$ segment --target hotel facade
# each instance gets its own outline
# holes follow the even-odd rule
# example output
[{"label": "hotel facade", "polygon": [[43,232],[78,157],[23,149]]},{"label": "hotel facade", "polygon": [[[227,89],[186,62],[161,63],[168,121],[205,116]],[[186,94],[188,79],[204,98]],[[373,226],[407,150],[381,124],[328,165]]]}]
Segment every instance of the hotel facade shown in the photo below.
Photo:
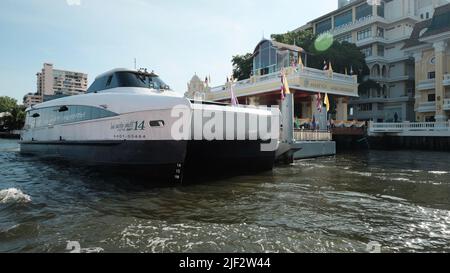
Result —
[{"label": "hotel facade", "polygon": [[436,8],[433,18],[417,24],[410,38],[405,44],[404,49],[407,54],[414,57],[415,63],[415,79],[416,89],[415,102],[416,120],[420,122],[441,122],[449,120],[450,116],[450,11],[450,4]]},{"label": "hotel facade", "polygon": [[350,114],[349,118],[360,120],[370,120],[378,122],[390,122],[415,121],[417,117],[415,113],[416,108],[415,83],[415,62],[411,55],[405,54],[405,42],[409,40],[414,28],[417,23],[431,19],[436,8],[449,2],[448,0],[388,0],[384,1],[372,0],[356,0],[350,1],[340,0],[338,9],[312,21],[296,30],[311,30],[316,34],[331,33],[337,41],[355,43],[365,55],[370,71],[369,78],[378,83],[380,88],[365,90],[359,93],[359,97],[349,100]]}]

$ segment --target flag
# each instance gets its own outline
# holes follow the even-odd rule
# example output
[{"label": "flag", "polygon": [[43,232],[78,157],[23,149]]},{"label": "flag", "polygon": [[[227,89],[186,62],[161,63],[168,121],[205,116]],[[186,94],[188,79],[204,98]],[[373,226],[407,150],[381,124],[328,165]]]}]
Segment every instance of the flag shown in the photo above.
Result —
[{"label": "flag", "polygon": [[205,85],[208,85],[209,82],[208,77],[205,77]]},{"label": "flag", "polygon": [[285,99],[284,86],[284,71],[283,71],[280,78],[281,78],[281,86],[280,90],[281,96],[281,100],[284,100]]},{"label": "flag", "polygon": [[353,67],[351,65],[350,75],[353,75],[354,74]]},{"label": "flag", "polygon": [[348,70],[346,66],[345,71],[345,75],[348,75]]},{"label": "flag", "polygon": [[327,93],[325,96],[324,104],[325,103],[327,111],[328,113],[330,110],[330,103],[329,98]]},{"label": "flag", "polygon": [[326,61],[324,61],[324,65],[323,70],[328,70],[328,65]]},{"label": "flag", "polygon": [[232,106],[236,106],[240,104],[239,103],[237,97],[235,95],[234,90],[234,86],[233,81],[230,86],[231,100],[231,102]]},{"label": "flag", "polygon": [[282,77],[284,78],[282,80],[284,92],[286,94],[291,94],[287,78],[285,74],[284,73]]},{"label": "flag", "polygon": [[316,99],[317,97],[317,110],[320,112],[322,112],[322,105],[323,107],[321,95],[322,94],[318,93]]},{"label": "flag", "polygon": [[330,61],[328,68],[329,71],[332,72],[333,72],[333,70],[331,62]]},{"label": "flag", "polygon": [[298,66],[303,70],[304,69],[304,65],[302,59],[301,54],[299,55]]}]

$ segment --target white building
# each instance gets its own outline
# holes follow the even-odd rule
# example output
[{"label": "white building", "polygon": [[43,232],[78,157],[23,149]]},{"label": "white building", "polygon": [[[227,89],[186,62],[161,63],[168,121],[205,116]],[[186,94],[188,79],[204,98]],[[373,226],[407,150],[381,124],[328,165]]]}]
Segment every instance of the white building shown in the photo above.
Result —
[{"label": "white building", "polygon": [[37,73],[37,93],[44,96],[63,95],[76,95],[86,93],[88,86],[88,78],[87,74],[77,72],[61,70],[54,69],[52,64],[45,63],[43,68],[41,72]]},{"label": "white building", "polygon": [[426,20],[432,17],[435,8],[449,2],[448,0],[338,0],[338,9],[312,21],[297,30],[312,29],[314,33],[319,34],[329,32],[339,41],[345,41],[356,44],[366,56],[366,60],[371,72],[370,77],[380,85],[381,89],[365,90],[360,93],[360,98],[354,99],[350,101],[351,114],[350,118],[362,120],[387,121],[415,121],[414,105],[415,101],[414,60],[403,51],[404,42],[409,39],[416,23]]}]

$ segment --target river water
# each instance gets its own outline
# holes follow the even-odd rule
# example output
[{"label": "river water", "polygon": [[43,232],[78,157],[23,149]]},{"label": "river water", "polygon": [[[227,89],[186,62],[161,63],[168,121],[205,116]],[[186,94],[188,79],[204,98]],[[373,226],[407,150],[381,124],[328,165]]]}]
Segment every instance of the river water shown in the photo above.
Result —
[{"label": "river water", "polygon": [[300,161],[289,167],[277,167],[273,172],[190,184],[179,187],[153,187],[151,181],[132,175],[114,175],[61,162],[50,162],[20,155],[17,142],[9,140],[0,140],[0,252],[65,252],[69,240],[79,242],[82,252],[317,252],[367,252],[369,245],[381,245],[381,252],[450,252],[450,154],[418,151],[402,151],[394,152],[376,151],[340,154],[334,157]]}]

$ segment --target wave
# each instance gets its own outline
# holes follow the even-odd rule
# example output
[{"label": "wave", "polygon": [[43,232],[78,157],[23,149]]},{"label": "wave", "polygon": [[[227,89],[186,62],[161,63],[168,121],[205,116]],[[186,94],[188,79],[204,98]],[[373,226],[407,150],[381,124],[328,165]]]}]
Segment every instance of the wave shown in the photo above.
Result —
[{"label": "wave", "polygon": [[450,172],[442,171],[429,171],[429,174],[442,175],[447,174]]},{"label": "wave", "polygon": [[15,188],[9,188],[11,189],[1,190],[0,193],[0,204],[23,203],[29,203],[31,202],[31,198],[29,195],[25,194],[20,190]]}]

